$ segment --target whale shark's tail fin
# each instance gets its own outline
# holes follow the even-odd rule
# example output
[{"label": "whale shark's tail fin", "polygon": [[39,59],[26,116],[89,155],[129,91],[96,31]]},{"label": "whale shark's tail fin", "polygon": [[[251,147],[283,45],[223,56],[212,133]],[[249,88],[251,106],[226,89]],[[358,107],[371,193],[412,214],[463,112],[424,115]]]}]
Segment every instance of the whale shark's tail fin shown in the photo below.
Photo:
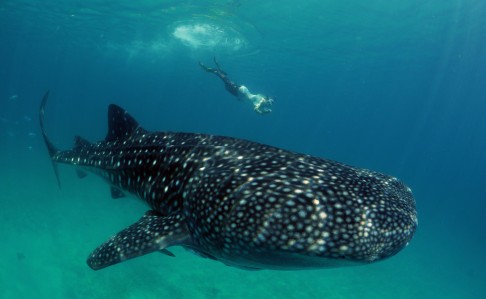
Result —
[{"label": "whale shark's tail fin", "polygon": [[55,154],[59,152],[59,151],[49,139],[45,131],[44,124],[44,120],[45,106],[47,102],[49,94],[49,91],[47,91],[42,99],[39,112],[39,116],[41,131],[51,159],[54,170],[58,184],[59,188],[60,186],[60,182],[59,173],[57,165],[52,159],[52,158]]}]

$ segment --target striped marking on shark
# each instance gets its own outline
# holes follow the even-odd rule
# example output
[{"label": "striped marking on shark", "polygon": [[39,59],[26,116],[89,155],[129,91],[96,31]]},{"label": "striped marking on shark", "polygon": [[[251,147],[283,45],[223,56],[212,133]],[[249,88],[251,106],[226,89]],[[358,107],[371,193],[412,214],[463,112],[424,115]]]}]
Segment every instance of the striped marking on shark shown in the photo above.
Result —
[{"label": "striped marking on shark", "polygon": [[110,184],[113,198],[129,193],[143,200],[151,208],[140,220],[115,235],[92,252],[87,261],[89,266],[96,270],[133,258],[157,251],[173,256],[167,249],[172,246],[181,246],[204,257],[220,261],[228,265],[246,269],[276,269],[285,270],[335,267],[375,262],[393,256],[406,246],[413,236],[417,225],[416,206],[410,189],[394,177],[328,160],[314,157],[240,139],[202,134],[163,132],[150,132],[142,128],[132,116],[116,105],[110,105],[108,111],[108,133],[104,140],[92,144],[77,136],[72,150],[59,151],[47,137],[44,127],[44,109],[48,96],[48,91],[43,98],[40,110],[40,125],[58,180],[57,163],[71,164],[80,169],[98,174]]}]

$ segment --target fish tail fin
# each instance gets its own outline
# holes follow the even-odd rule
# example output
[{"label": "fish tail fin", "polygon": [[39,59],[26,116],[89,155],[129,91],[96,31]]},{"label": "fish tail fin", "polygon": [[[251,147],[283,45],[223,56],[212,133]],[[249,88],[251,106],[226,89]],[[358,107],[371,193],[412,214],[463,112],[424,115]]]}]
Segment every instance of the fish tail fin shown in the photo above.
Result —
[{"label": "fish tail fin", "polygon": [[42,135],[49,153],[53,167],[55,173],[59,188],[60,188],[61,184],[60,183],[59,173],[57,165],[52,158],[56,155],[59,151],[55,146],[49,139],[45,131],[44,122],[45,105],[46,105],[48,98],[49,94],[48,90],[43,97],[41,103],[39,112],[39,116],[40,124]]}]

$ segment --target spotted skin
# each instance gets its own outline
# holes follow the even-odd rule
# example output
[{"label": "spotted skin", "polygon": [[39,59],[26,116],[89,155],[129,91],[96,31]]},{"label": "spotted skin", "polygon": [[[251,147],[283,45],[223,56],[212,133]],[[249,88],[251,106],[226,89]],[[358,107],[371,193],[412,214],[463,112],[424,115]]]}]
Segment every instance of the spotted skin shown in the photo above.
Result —
[{"label": "spotted skin", "polygon": [[73,150],[64,151],[56,150],[45,133],[43,123],[47,93],[41,105],[41,128],[53,162],[70,164],[102,176],[116,191],[113,196],[129,193],[145,201],[151,210],[136,223],[115,235],[95,250],[88,258],[88,265],[96,270],[139,256],[156,251],[172,255],[166,248],[177,245],[182,246],[202,256],[218,260],[226,264],[246,269],[301,269],[335,267],[373,262],[393,256],[409,243],[417,226],[415,203],[410,189],[395,178],[368,170],[356,168],[330,160],[322,159],[240,139],[201,134],[162,132],[147,132],[126,111],[115,105],[109,105],[109,131],[104,141],[90,143],[77,136]]}]

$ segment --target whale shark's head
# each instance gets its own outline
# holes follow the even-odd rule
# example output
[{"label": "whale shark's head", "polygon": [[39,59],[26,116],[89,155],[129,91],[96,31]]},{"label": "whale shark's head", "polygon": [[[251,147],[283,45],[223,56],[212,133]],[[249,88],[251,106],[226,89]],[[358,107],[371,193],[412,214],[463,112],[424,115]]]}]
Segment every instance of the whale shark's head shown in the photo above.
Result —
[{"label": "whale shark's head", "polygon": [[[189,229],[194,232],[196,242],[212,256],[222,255],[226,263],[255,268],[298,269],[317,267],[334,267],[368,263],[391,257],[405,247],[414,234],[417,224],[415,201],[409,188],[395,178],[367,170],[355,168],[331,161],[301,156],[289,164],[288,153],[268,154],[268,160],[264,160],[260,150],[255,157],[240,165],[239,171],[220,183],[228,192],[212,188],[202,205],[201,195],[195,202],[188,199],[195,208],[188,217]],[[190,198],[195,198],[203,192],[211,179],[203,179],[191,193]],[[271,173],[259,166],[271,164],[275,171]],[[216,248],[205,245],[221,242],[221,247]],[[215,201],[218,196],[224,200]]]},{"label": "whale shark's head", "polygon": [[[363,181],[355,179],[347,184],[338,184],[339,189],[316,187],[312,192],[297,188],[292,190],[293,196],[285,195],[286,200],[263,225],[267,228],[262,237],[271,244],[273,256],[269,256],[270,264],[274,256],[277,264],[280,260],[286,260],[288,265],[294,262],[296,268],[306,267],[310,265],[332,267],[369,263],[385,259],[394,255],[406,246],[413,236],[417,226],[417,220],[415,204],[411,189],[395,178],[363,170]],[[279,251],[281,255],[274,254]]]},{"label": "whale shark's head", "polygon": [[[364,206],[361,211],[358,223],[353,235],[358,236],[355,249],[350,245],[351,253],[350,257],[369,262],[380,260],[393,256],[406,246],[413,236],[418,223],[416,213],[415,201],[412,194],[411,189],[395,178],[390,177],[381,179],[381,184],[374,185],[377,189],[369,196],[364,201]],[[365,203],[369,199],[369,204]]]}]

